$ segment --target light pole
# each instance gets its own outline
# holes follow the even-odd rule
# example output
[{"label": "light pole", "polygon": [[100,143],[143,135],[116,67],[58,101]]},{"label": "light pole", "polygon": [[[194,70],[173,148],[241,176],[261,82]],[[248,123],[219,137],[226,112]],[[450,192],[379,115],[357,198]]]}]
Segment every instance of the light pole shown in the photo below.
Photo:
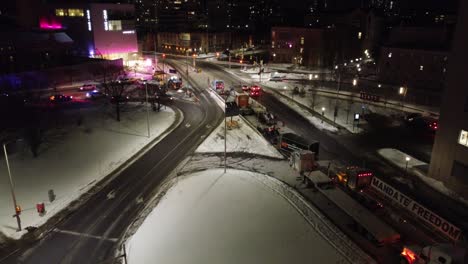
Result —
[{"label": "light pole", "polygon": [[150,138],[150,133],[149,118],[149,114],[148,97],[148,89],[147,84],[148,84],[146,80],[144,80],[145,87],[146,101],[146,108],[147,116],[146,114],[147,124],[147,137]]},{"label": "light pole", "polygon": [[188,58],[188,54],[189,52],[187,48],[186,53],[186,74],[188,79],[189,71]]},{"label": "light pole", "polygon": [[337,102],[339,95],[339,94],[341,87],[341,66],[340,68],[337,64],[335,67],[335,68],[338,72],[338,80],[337,91],[337,95],[335,99],[334,116],[334,120],[332,121],[336,123],[336,119],[338,114],[338,109]]},{"label": "light pole", "polygon": [[225,101],[224,121],[225,128],[224,133],[224,173],[226,173],[227,167],[227,127],[226,116],[227,106]]},{"label": "light pole", "polygon": [[193,59],[193,66],[195,70],[196,68],[196,60],[195,60],[197,55],[195,54],[192,55]]},{"label": "light pole", "polygon": [[409,161],[411,160],[410,157],[407,156],[405,159],[406,161],[405,176],[407,176],[408,166]]},{"label": "light pole", "polygon": [[165,71],[165,60],[166,54],[164,53],[162,54],[163,64],[163,76],[164,82],[166,80]]},{"label": "light pole", "polygon": [[21,225],[21,221],[20,216],[21,210],[19,206],[17,204],[16,197],[14,191],[14,184],[12,178],[11,172],[9,164],[8,156],[5,143],[3,143],[3,147],[8,174],[9,175],[9,179],[10,189],[14,205],[14,209],[15,213],[12,217],[16,217],[18,226],[18,230],[16,231],[20,231],[22,230]]},{"label": "light pole", "polygon": [[402,85],[399,89],[399,93],[402,97],[403,95],[402,103],[401,101],[402,109],[401,109],[403,113],[404,109],[404,104],[406,100],[406,96],[408,88],[403,86]]},{"label": "light pole", "polygon": [[325,111],[327,109],[324,107],[322,107],[321,111],[322,109],[322,115],[323,117],[321,123],[323,123]]}]

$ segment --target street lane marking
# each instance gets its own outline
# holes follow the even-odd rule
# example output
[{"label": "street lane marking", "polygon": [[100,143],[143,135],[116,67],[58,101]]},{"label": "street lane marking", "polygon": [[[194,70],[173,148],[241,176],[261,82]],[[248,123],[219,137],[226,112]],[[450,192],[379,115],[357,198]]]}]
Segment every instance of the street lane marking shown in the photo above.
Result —
[{"label": "street lane marking", "polygon": [[184,126],[188,128],[192,125],[189,123],[188,123]]},{"label": "street lane marking", "polygon": [[116,238],[109,238],[101,236],[97,236],[84,233],[74,232],[75,231],[61,230],[56,228],[52,231],[59,233],[71,235],[82,237],[91,238],[102,240],[105,240],[113,242],[117,242],[119,240]]},{"label": "street lane marking", "polygon": [[115,190],[113,190],[107,194],[107,198],[108,200],[113,199],[114,199],[116,195],[114,194],[116,193]]}]

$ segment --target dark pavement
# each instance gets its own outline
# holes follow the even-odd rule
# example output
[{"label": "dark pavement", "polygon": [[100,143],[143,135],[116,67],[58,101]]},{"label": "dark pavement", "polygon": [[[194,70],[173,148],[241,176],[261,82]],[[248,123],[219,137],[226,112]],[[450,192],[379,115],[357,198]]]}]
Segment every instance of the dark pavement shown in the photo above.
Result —
[{"label": "dark pavement", "polygon": [[[258,100],[270,111],[276,114],[290,128],[297,134],[320,142],[320,159],[338,161],[343,164],[363,166],[372,169],[376,175],[386,180],[395,187],[461,228],[468,233],[468,208],[460,202],[438,192],[431,188],[416,177],[409,176],[413,182],[414,188],[412,189],[406,185],[394,179],[394,177],[404,177],[404,172],[399,169],[389,165],[379,157],[376,152],[379,148],[388,147],[400,149],[425,160],[429,159],[424,153],[432,144],[433,138],[429,135],[421,136],[406,128],[378,129],[359,135],[338,135],[317,129],[304,118],[281,102],[268,92],[264,92]],[[219,79],[224,80],[227,86],[239,86],[241,80],[232,74],[226,73],[221,66],[206,62],[197,62],[198,66],[209,72]]]},{"label": "dark pavement", "polygon": [[[199,105],[174,101],[174,106],[180,109],[184,115],[184,119],[181,124],[161,141],[124,170],[76,210],[69,215],[41,240],[30,245],[31,248],[25,251],[21,250],[1,263],[29,263],[33,264],[68,263],[101,263],[113,259],[115,250],[120,246],[117,242],[144,207],[146,202],[154,196],[160,184],[173,169],[189,154],[193,151],[222,119],[222,112],[214,102],[206,100],[200,95],[201,101]],[[108,193],[115,192],[115,198],[108,199]],[[143,199],[143,203],[136,200]],[[186,123],[192,125],[187,127]]]}]

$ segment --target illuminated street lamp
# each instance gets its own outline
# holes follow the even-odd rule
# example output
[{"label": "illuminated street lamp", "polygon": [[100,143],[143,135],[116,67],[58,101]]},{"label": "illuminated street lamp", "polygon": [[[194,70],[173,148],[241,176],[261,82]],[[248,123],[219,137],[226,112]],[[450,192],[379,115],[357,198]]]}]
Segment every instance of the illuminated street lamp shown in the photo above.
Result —
[{"label": "illuminated street lamp", "polygon": [[321,108],[322,112],[322,116],[323,116],[321,123],[323,123],[325,111],[327,109],[324,107]]},{"label": "illuminated street lamp", "polygon": [[408,168],[408,164],[411,159],[409,158],[411,157],[406,156],[405,160],[406,160],[405,177],[407,174]]},{"label": "illuminated street lamp", "polygon": [[356,86],[357,84],[357,79],[353,79],[353,83],[352,81],[353,86]]},{"label": "illuminated street lamp", "polygon": [[308,78],[309,76],[309,80],[312,80],[312,76],[314,75],[310,74],[309,74]]},{"label": "illuminated street lamp", "polygon": [[383,86],[380,84],[378,84],[378,88],[381,88]]}]

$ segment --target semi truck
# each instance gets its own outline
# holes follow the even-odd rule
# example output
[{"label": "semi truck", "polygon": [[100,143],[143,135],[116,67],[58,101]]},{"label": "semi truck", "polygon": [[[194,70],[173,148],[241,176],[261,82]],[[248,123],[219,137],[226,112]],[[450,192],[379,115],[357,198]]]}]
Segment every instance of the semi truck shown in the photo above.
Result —
[{"label": "semi truck", "polygon": [[279,144],[278,148],[291,152],[298,150],[309,150],[315,153],[315,157],[318,161],[319,151],[319,142],[314,140],[309,140],[302,137],[298,135],[291,133],[285,133],[280,135],[278,143]]},{"label": "semi truck", "polygon": [[358,191],[370,185],[372,180],[373,174],[370,170],[363,168],[355,166],[350,166],[339,169],[336,175],[336,181],[344,185],[346,187]]},{"label": "semi truck", "polygon": [[225,85],[223,81],[221,80],[214,80],[212,85],[212,89],[216,91],[219,95],[220,94],[224,93]]}]

